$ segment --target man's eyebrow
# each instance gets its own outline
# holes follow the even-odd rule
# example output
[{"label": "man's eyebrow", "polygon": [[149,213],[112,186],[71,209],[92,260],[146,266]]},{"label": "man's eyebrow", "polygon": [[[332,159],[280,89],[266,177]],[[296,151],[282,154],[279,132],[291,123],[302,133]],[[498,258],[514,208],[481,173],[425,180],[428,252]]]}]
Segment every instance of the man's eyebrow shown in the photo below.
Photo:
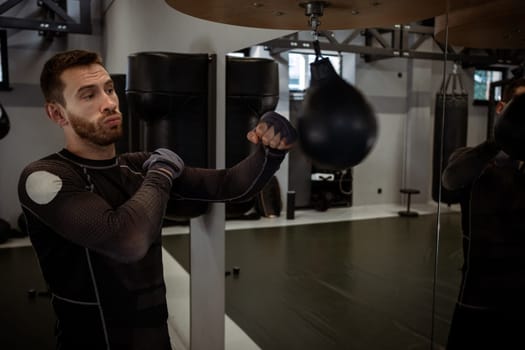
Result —
[{"label": "man's eyebrow", "polygon": [[89,90],[95,88],[95,85],[94,84],[90,84],[90,85],[81,86],[77,91],[77,95],[81,93],[86,90]]},{"label": "man's eyebrow", "polygon": [[[83,92],[83,91],[92,89],[96,88],[96,86],[95,84],[91,84],[89,85],[82,86],[78,89],[77,94],[79,94]],[[104,86],[115,84],[114,83],[112,79],[108,79],[104,84]]]}]

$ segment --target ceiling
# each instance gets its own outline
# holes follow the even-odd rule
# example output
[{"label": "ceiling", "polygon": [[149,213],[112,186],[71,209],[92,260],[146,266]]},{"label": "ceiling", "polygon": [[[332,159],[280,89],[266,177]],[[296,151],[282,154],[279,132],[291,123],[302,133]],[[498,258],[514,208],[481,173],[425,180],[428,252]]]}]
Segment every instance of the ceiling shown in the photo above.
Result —
[{"label": "ceiling", "polygon": [[[525,48],[525,0],[330,0],[312,2],[324,4],[320,21],[319,29],[326,30],[381,27],[399,24],[407,24],[418,21],[435,18],[435,36],[437,40],[445,41],[448,26],[448,44],[474,48],[499,48],[518,49]],[[289,0],[201,0],[197,1],[177,0],[166,0],[167,4],[180,12],[209,21],[241,26],[272,29],[310,30],[309,17],[305,13],[305,1]]]},{"label": "ceiling", "polygon": [[488,1],[465,8],[452,9],[447,17],[446,15],[440,15],[435,17],[435,39],[444,43],[448,25],[448,37],[451,44],[464,47],[475,48],[506,49],[525,49],[525,2],[524,0],[498,0],[496,1]]}]

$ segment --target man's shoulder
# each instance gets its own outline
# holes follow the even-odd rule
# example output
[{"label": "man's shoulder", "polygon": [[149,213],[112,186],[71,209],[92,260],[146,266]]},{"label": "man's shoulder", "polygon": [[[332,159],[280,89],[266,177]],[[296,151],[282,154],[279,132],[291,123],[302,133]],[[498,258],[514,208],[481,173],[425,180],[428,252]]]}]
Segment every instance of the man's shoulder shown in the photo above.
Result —
[{"label": "man's shoulder", "polygon": [[70,184],[74,184],[79,186],[83,185],[81,173],[74,170],[74,164],[62,158],[59,154],[55,153],[30,163],[23,169],[19,177],[18,188],[19,198],[22,203],[27,204],[32,203],[42,204],[49,203],[50,200],[56,197],[64,185],[64,178]]},{"label": "man's shoulder", "polygon": [[68,161],[57,153],[53,153],[37,160],[31,162],[22,169],[21,177],[27,176],[32,173],[39,171],[45,171],[55,173],[67,172],[71,171],[74,166],[74,164]]}]

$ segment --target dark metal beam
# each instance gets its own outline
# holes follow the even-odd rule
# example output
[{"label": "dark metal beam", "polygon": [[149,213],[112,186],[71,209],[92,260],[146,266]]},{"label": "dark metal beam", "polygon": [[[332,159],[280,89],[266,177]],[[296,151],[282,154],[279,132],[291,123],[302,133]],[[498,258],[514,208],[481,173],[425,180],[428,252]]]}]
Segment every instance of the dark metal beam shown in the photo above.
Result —
[{"label": "dark metal beam", "polygon": [[92,22],[91,13],[91,0],[87,1],[81,0],[80,3],[80,24],[84,26],[88,26],[89,28],[89,34],[91,34],[91,20]]},{"label": "dark metal beam", "polygon": [[0,27],[5,28],[14,28],[31,30],[46,31],[60,32],[65,33],[70,33],[91,34],[91,26],[85,26],[84,24],[47,20],[25,19],[10,17],[6,17],[0,16]]},{"label": "dark metal beam", "polygon": [[346,45],[353,41],[359,34],[360,36],[361,31],[358,29],[354,29],[350,35],[343,40],[341,44]]},{"label": "dark metal beam", "polygon": [[[367,46],[336,44],[320,42],[320,50],[344,52],[351,52],[389,57],[387,56],[394,56],[393,49]],[[287,50],[308,49],[314,49],[312,41],[279,39],[276,39],[260,44],[271,49],[283,49]]]},{"label": "dark metal beam", "polygon": [[396,50],[401,51],[401,46],[402,38],[403,32],[402,34],[402,29],[400,25],[396,25],[398,26],[394,26],[393,31],[392,38],[393,42],[392,47]]},{"label": "dark metal beam", "polygon": [[384,48],[392,48],[378,31],[377,29],[367,29],[368,33],[370,33],[373,38]]},{"label": "dark metal beam", "polygon": [[67,12],[62,8],[57,5],[57,3],[52,0],[40,0],[44,5],[48,7],[51,11],[67,22],[75,22],[72,18],[68,16]]},{"label": "dark metal beam", "polygon": [[[69,33],[92,34],[91,19],[91,0],[83,0],[79,1],[80,7],[80,21],[76,21],[67,14],[67,10],[59,6],[59,4],[51,0],[39,0],[39,4],[43,7],[42,11],[43,15],[43,19],[26,18],[22,18],[6,16],[1,15],[24,0],[10,0],[0,5],[0,28],[11,28],[32,30],[36,30],[40,32],[51,33]],[[54,20],[55,15],[61,18],[61,20]]]},{"label": "dark metal beam", "polygon": [[420,35],[416,40],[410,47],[411,50],[415,50],[416,49],[424,42],[431,37],[424,35]]},{"label": "dark metal beam", "polygon": [[320,30],[319,35],[324,37],[325,38],[331,43],[338,43],[335,37],[335,34],[331,31],[321,31]]},{"label": "dark metal beam", "polygon": [[0,5],[0,15],[4,13],[24,0],[8,0]]},{"label": "dark metal beam", "polygon": [[[364,55],[371,61],[374,60],[398,57],[433,60],[443,60],[445,56],[443,45],[438,44],[443,52],[431,52],[419,51],[409,48],[403,47],[399,49],[396,47],[388,48],[358,45],[349,45],[341,43],[320,42],[320,48],[325,51],[348,52]],[[481,54],[476,54],[468,49],[457,53],[449,47],[446,56],[447,61],[460,62],[463,67],[470,66],[488,66],[498,64],[518,65],[524,60],[525,51],[521,56],[516,54],[512,56],[502,56],[502,53],[489,55],[485,51],[481,51]],[[312,41],[294,40],[284,38],[269,41],[262,44],[268,48],[272,54],[280,53],[286,51],[301,49],[314,49]]]}]

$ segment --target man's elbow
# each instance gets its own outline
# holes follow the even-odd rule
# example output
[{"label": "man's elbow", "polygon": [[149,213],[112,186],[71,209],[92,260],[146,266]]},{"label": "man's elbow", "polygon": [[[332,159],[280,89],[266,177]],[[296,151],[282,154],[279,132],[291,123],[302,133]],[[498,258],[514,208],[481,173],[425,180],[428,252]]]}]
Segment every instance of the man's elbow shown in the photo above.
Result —
[{"label": "man's elbow", "polygon": [[443,174],[441,178],[442,185],[446,190],[453,191],[462,188],[462,184],[461,183],[454,172],[447,168],[443,173]]}]

